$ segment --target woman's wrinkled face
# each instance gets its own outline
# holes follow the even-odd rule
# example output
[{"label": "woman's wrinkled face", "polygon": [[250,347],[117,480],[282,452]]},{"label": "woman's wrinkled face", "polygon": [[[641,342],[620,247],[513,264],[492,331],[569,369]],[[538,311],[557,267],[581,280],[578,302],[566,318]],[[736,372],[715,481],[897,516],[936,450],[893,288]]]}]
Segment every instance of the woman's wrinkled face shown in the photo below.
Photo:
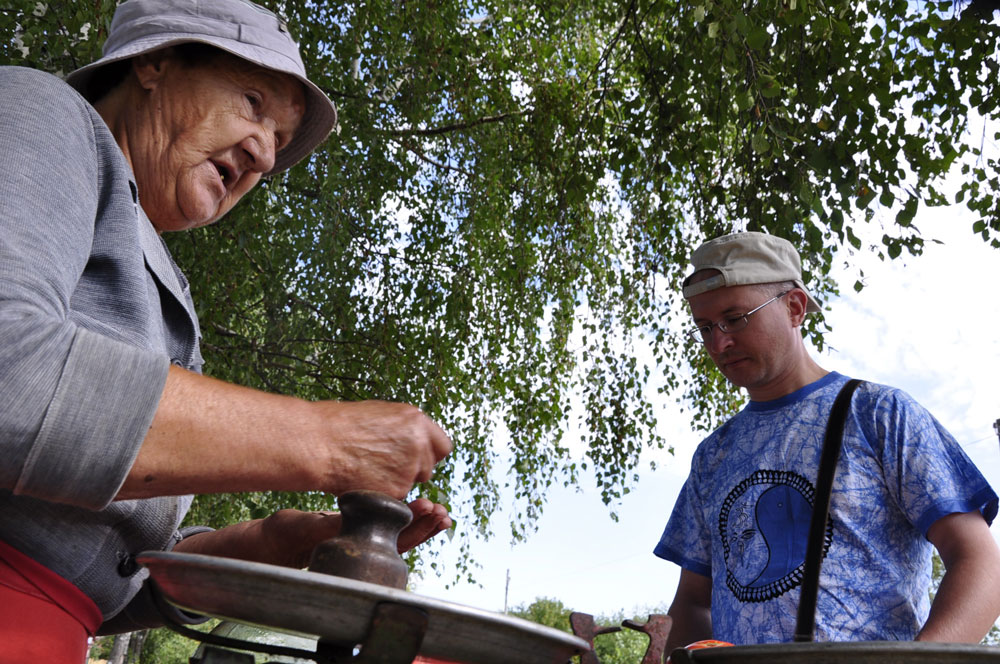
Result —
[{"label": "woman's wrinkled face", "polygon": [[302,119],[306,100],[301,84],[295,78],[258,67],[228,55],[216,57],[206,64],[189,67],[168,51],[136,59],[135,72],[146,96],[136,111],[138,120],[130,134],[126,151],[136,176],[141,204],[158,232],[189,229],[210,224],[225,214],[273,167],[276,153],[288,144]]}]

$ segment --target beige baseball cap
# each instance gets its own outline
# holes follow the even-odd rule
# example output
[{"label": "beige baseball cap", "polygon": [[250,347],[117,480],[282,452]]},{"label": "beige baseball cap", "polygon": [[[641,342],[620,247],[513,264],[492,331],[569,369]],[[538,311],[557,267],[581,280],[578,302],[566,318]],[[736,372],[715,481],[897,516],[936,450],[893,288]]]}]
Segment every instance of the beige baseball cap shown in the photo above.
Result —
[{"label": "beige baseball cap", "polygon": [[[800,256],[791,243],[781,237],[759,232],[741,232],[725,235],[705,242],[694,251],[691,257],[693,272],[683,283],[683,294],[686,300],[717,288],[791,281],[807,294],[807,313],[821,312],[820,304],[806,290],[802,281]],[[716,270],[720,274],[692,283],[694,274],[705,270]]]}]

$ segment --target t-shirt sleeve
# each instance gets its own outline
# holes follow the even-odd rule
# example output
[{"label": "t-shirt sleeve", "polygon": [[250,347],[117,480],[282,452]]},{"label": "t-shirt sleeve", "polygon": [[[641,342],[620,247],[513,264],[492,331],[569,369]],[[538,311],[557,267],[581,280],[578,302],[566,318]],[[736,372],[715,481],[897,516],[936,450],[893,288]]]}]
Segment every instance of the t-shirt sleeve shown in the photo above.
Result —
[{"label": "t-shirt sleeve", "polygon": [[880,452],[886,485],[900,507],[917,529],[926,535],[927,529],[938,519],[953,513],[980,511],[989,524],[997,514],[998,497],[985,478],[950,433],[924,408],[903,391],[891,388],[884,388],[875,394],[868,393],[868,398],[874,399],[873,420],[862,424],[868,441],[883,445]]},{"label": "t-shirt sleeve", "polygon": [[656,556],[675,563],[682,568],[706,576],[711,576],[711,560],[710,537],[697,494],[697,484],[692,474],[685,482],[679,494],[668,522],[659,541],[653,551]]}]

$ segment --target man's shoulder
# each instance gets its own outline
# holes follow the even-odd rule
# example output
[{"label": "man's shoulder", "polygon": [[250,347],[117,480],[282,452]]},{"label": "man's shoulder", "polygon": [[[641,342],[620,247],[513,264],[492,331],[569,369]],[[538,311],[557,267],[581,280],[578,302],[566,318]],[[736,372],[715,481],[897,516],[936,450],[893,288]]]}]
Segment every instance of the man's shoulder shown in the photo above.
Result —
[{"label": "man's shoulder", "polygon": [[[907,408],[919,405],[907,392],[898,387],[865,379],[862,375],[857,378],[860,382],[852,396],[851,405],[853,410],[883,407],[890,403],[893,407]],[[831,372],[822,379],[807,388],[815,386],[811,392],[803,397],[811,396],[820,402],[831,405],[841,391],[853,377],[836,372]]]},{"label": "man's shoulder", "polygon": [[915,408],[925,410],[911,395],[901,388],[871,381],[863,381],[858,387],[854,400],[854,409],[886,410],[907,410]]}]

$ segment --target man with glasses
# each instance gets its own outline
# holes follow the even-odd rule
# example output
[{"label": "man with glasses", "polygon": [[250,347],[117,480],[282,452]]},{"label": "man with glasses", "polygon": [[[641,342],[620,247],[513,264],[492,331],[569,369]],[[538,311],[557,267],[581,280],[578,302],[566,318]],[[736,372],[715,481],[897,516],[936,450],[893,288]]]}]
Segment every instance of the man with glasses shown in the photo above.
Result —
[{"label": "man with glasses", "polygon": [[[806,315],[821,309],[802,284],[800,258],[791,243],[769,234],[746,232],[723,236],[702,244],[692,255],[693,271],[682,286],[696,326],[690,331],[729,382],[746,389],[751,401],[741,411],[702,442],[655,553],[683,568],[670,612],[674,620],[668,649],[709,638],[740,644],[793,641],[818,466],[831,405],[848,377],[821,368],[809,355],[799,329]],[[815,638],[822,641],[917,640],[979,642],[1000,614],[1000,550],[988,530],[998,506],[997,495],[954,440],[929,413],[899,389],[862,382],[851,400],[834,481],[821,571]],[[932,547],[937,547],[947,571],[932,604],[928,601]]]}]

